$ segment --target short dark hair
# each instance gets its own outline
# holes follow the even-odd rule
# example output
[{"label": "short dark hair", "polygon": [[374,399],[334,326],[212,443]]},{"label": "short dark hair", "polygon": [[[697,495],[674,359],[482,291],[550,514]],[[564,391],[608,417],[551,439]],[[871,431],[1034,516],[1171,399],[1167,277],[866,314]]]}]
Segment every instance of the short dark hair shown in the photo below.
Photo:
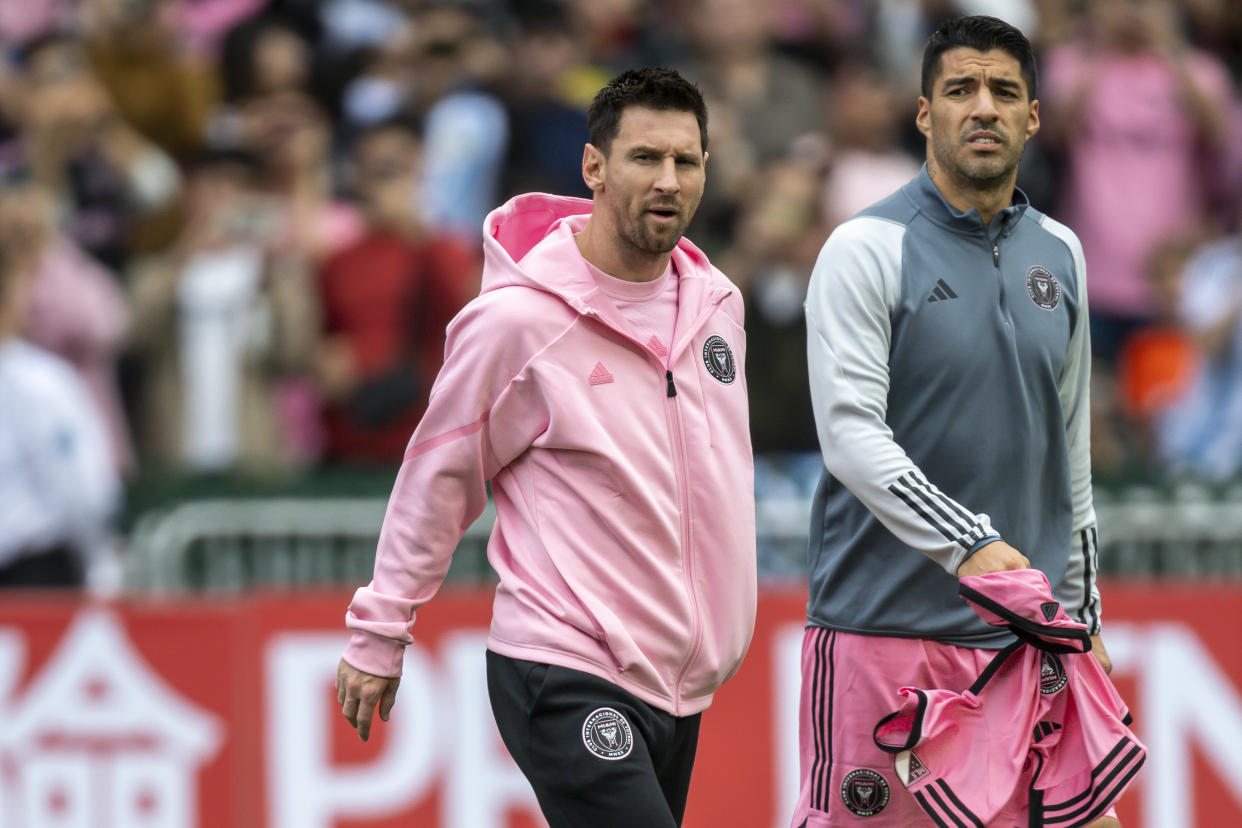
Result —
[{"label": "short dark hair", "polygon": [[660,110],[693,112],[697,121],[701,137],[701,148],[705,153],[708,144],[706,104],[698,87],[672,69],[647,67],[626,71],[614,78],[597,93],[588,110],[587,123],[590,142],[607,156],[612,140],[618,135],[621,116],[625,108],[634,106]]},{"label": "short dark hair", "polygon": [[972,48],[982,52],[998,49],[1005,52],[1018,61],[1021,75],[1027,87],[1029,101],[1037,97],[1037,77],[1034,54],[1029,40],[1015,27],[995,17],[978,15],[957,17],[946,20],[930,37],[924,51],[921,80],[921,90],[923,97],[930,99],[934,82],[940,73],[941,57],[945,51],[960,47]]}]

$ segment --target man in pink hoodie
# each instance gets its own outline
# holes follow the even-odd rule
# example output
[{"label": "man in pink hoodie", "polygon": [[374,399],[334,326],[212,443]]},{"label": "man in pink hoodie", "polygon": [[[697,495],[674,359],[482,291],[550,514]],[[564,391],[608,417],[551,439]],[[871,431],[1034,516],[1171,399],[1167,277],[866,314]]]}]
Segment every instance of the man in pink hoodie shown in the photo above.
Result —
[{"label": "man in pink hoodie", "polygon": [[339,667],[337,687],[343,714],[366,740],[375,710],[388,719],[416,612],[438,589],[463,530],[483,511],[489,480],[498,515],[487,555],[499,578],[487,651],[489,693],[501,736],[534,788],[550,826],[676,826],[682,821],[702,710],[739,665],[753,632],[756,593],[753,476],[744,367],[743,307],[738,290],[682,235],[703,196],[707,155],[706,108],[697,88],[669,69],[626,71],[602,89],[590,107],[582,170],[592,201],[539,194],[519,196],[491,213],[484,224],[485,266],[481,293],[449,324],[445,364],[432,389],[428,408],[407,449],[382,528],[373,581],[356,592],[346,619],[353,634]]}]

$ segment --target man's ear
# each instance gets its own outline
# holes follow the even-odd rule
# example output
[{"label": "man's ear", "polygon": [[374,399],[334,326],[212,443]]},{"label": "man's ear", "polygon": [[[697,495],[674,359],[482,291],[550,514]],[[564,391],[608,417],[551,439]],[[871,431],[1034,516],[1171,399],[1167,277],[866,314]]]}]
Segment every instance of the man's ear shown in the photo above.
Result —
[{"label": "man's ear", "polygon": [[916,125],[919,131],[927,138],[931,138],[930,111],[930,102],[927,98],[920,96],[918,99],[918,112],[916,116]]},{"label": "man's ear", "polygon": [[594,145],[587,143],[584,147],[582,163],[582,171],[583,179],[588,188],[594,192],[602,191],[605,183],[606,161],[603,153]]},{"label": "man's ear", "polygon": [[1028,125],[1026,131],[1026,139],[1029,140],[1039,131],[1040,127],[1039,114],[1039,102],[1037,99],[1030,102],[1030,107]]}]

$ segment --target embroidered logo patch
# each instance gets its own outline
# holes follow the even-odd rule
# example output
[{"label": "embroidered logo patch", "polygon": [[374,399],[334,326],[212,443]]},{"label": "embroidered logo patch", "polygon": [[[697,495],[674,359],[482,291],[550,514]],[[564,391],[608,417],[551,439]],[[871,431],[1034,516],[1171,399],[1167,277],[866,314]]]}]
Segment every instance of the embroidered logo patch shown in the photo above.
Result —
[{"label": "embroidered logo patch", "polygon": [[1056,602],[1045,602],[1040,605],[1042,614],[1048,622],[1053,621],[1056,616],[1058,611],[1060,608],[1060,604]]},{"label": "embroidered logo patch", "polygon": [[894,760],[894,769],[903,785],[909,786],[916,781],[928,775],[930,771],[913,751],[906,750],[897,754]]},{"label": "embroidered logo patch", "polygon": [[715,379],[724,384],[732,384],[736,378],[736,368],[732,352],[728,344],[722,337],[714,335],[706,340],[703,350],[703,359],[708,371]]},{"label": "embroidered logo patch", "polygon": [[1044,652],[1041,655],[1041,675],[1040,690],[1042,694],[1049,695],[1054,694],[1062,689],[1067,682],[1065,670],[1059,658],[1052,653]]},{"label": "embroidered logo patch", "polygon": [[589,385],[599,385],[614,382],[614,377],[608,371],[601,362],[597,362],[594,368],[588,376]]},{"label": "embroidered logo patch", "polygon": [[850,772],[844,778],[841,791],[841,796],[847,808],[856,815],[863,817],[873,816],[881,812],[889,802],[890,793],[887,781],[880,773],[865,767]]},{"label": "embroidered logo patch", "polygon": [[1057,279],[1049,270],[1039,265],[1035,265],[1028,269],[1026,276],[1026,285],[1028,294],[1034,303],[1040,308],[1051,311],[1058,306],[1061,298],[1061,288]]},{"label": "embroidered logo patch", "polygon": [[624,716],[614,709],[605,707],[596,710],[586,717],[582,730],[582,739],[587,749],[596,756],[608,760],[620,760],[629,755],[633,747],[633,740],[631,728]]}]

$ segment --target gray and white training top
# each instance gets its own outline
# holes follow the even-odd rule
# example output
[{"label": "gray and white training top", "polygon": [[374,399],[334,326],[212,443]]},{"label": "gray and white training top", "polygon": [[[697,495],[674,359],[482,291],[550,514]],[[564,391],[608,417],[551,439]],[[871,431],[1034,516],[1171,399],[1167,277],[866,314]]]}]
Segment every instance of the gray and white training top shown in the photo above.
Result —
[{"label": "gray and white training top", "polygon": [[866,634],[929,638],[964,646],[1001,647],[1011,638],[985,623],[957,595],[956,569],[975,549],[999,537],[1018,549],[1044,572],[1067,612],[1099,631],[1099,597],[1095,587],[1096,531],[1090,480],[1089,443],[1090,346],[1082,248],[1072,231],[1033,209],[1022,192],[985,228],[976,209],[963,214],[945,201],[924,170],[903,188],[837,228],[824,245],[812,273],[806,304],[811,395],[826,469],[814,498],[810,536],[808,621],[813,625]]}]

